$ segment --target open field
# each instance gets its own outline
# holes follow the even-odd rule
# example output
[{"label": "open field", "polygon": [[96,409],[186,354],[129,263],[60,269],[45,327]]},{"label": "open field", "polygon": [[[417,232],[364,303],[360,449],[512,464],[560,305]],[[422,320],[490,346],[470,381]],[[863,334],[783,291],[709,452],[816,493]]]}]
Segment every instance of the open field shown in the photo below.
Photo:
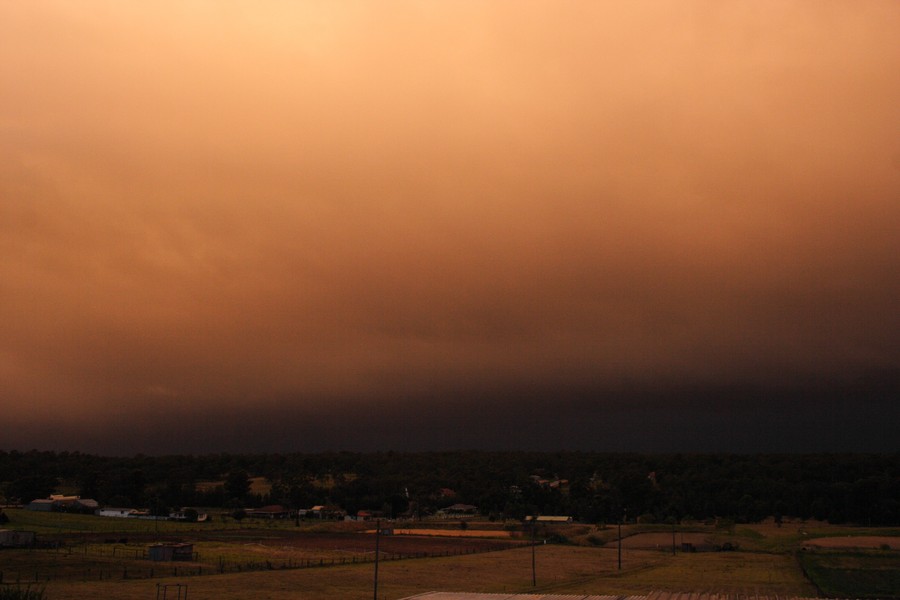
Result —
[{"label": "open field", "polygon": [[847,536],[845,537],[826,537],[813,539],[806,543],[810,546],[825,548],[855,548],[878,549],[900,549],[900,538],[885,536]]},{"label": "open field", "polygon": [[[379,572],[379,598],[394,599],[432,590],[572,594],[637,594],[659,589],[698,591],[716,590],[729,593],[814,596],[816,590],[804,578],[790,558],[765,555],[730,556],[719,555],[713,562],[697,555],[668,556],[657,552],[629,552],[620,573],[616,568],[616,552],[605,549],[547,545],[536,548],[537,586],[531,584],[531,548],[521,548],[492,553],[443,558],[383,562]],[[358,564],[316,569],[270,571],[158,580],[136,580],[101,582],[52,582],[47,585],[48,597],[55,600],[99,597],[114,600],[152,596],[157,582],[181,582],[189,585],[191,598],[234,600],[241,598],[323,600],[372,598],[373,566]]]},{"label": "open field", "polygon": [[514,534],[521,536],[520,532],[503,531],[497,530],[469,529],[465,530],[412,528],[414,529],[394,529],[394,535],[407,536],[426,536],[449,537],[476,538],[508,538],[515,537]]},{"label": "open field", "polygon": [[822,594],[831,597],[841,597],[852,596],[862,598],[900,598],[900,552],[893,551],[844,551],[801,552],[797,558],[808,576],[815,582]]},{"label": "open field", "polygon": [[[895,549],[898,530],[834,527],[823,524],[742,525],[725,529],[700,525],[676,528],[677,554],[671,555],[671,526],[623,526],[622,571],[618,570],[617,529],[576,524],[538,529],[542,536],[579,542],[575,544],[539,544],[535,549],[537,586],[532,587],[531,548],[520,540],[454,536],[462,531],[448,523],[446,529],[436,528],[423,535],[381,536],[379,598],[391,600],[431,590],[524,593],[643,595],[655,591],[810,597],[824,592],[833,597],[900,598],[900,551],[880,549],[886,544]],[[101,597],[108,600],[155,597],[156,583],[183,583],[189,586],[191,599],[288,598],[305,600],[362,599],[372,598],[374,536],[363,531],[372,524],[352,523],[258,523],[241,526],[160,522],[160,531],[147,531],[147,523],[96,517],[15,511],[11,527],[42,532],[39,538],[59,540],[59,548],[0,550],[0,568],[6,583],[38,581],[46,587],[48,600]],[[183,563],[153,563],[144,558],[147,546],[158,540],[193,542],[196,560]],[[739,551],[682,553],[680,544],[689,540],[737,545]],[[811,540],[833,545],[832,539],[876,544],[872,550],[812,549]],[[470,529],[488,534],[506,535],[503,524],[481,523]]]},{"label": "open field", "polygon": [[[68,539],[53,547],[26,549],[4,549],[0,563],[0,581],[37,583],[64,579],[97,580],[149,578],[170,575],[194,576],[258,570],[274,570],[308,568],[372,562],[375,557],[375,536],[362,532],[319,533],[298,531],[241,529],[237,530],[215,530],[178,536],[134,535],[105,543],[85,543],[77,539]],[[522,543],[501,540],[442,537],[400,536],[382,536],[379,542],[379,556],[382,561],[475,554],[510,548]],[[193,544],[193,561],[153,562],[148,559],[148,546],[160,541],[169,542],[187,541]]]}]

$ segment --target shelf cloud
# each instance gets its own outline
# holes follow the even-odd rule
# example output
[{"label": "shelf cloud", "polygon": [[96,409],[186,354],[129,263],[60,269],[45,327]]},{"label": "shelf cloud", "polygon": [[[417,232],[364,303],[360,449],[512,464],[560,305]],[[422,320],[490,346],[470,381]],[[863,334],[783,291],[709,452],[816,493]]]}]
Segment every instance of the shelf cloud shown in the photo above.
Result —
[{"label": "shelf cloud", "polygon": [[[894,2],[629,2],[278,3],[228,2],[121,4],[42,1],[0,4],[0,410],[15,427],[0,445],[82,449],[110,452],[529,446],[656,450],[823,450],[831,439],[842,450],[897,451],[883,423],[897,416],[900,194],[900,7]],[[611,413],[652,434],[653,444],[622,435],[594,435]]]}]

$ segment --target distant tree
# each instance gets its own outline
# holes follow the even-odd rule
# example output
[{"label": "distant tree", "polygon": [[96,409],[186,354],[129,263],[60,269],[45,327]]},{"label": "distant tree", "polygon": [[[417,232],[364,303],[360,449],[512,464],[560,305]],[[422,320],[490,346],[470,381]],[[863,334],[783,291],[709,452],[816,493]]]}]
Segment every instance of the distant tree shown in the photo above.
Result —
[{"label": "distant tree", "polygon": [[100,476],[98,472],[93,470],[85,471],[76,479],[79,489],[79,493],[82,498],[86,498],[95,499],[98,495],[99,490]]},{"label": "distant tree", "polygon": [[229,472],[224,485],[224,490],[227,498],[243,502],[249,493],[251,488],[250,478],[246,471],[240,469]]},{"label": "distant tree", "polygon": [[55,491],[58,481],[56,477],[41,475],[28,475],[15,480],[8,484],[6,492],[7,499],[17,499],[22,503],[27,503],[35,499],[46,498]]},{"label": "distant tree", "polygon": [[122,508],[130,506],[130,502],[128,497],[121,495],[116,495],[109,498],[105,503],[107,506],[118,507],[122,507]]},{"label": "distant tree", "polygon": [[248,515],[244,509],[237,509],[231,513],[231,517],[237,521],[240,525],[242,521]]},{"label": "distant tree", "polygon": [[152,516],[161,517],[168,517],[171,509],[158,497],[152,498],[150,512]]},{"label": "distant tree", "polygon": [[145,498],[146,479],[142,469],[133,469],[129,474],[127,481],[127,485],[128,495],[131,501],[134,506],[140,506],[144,504]]}]

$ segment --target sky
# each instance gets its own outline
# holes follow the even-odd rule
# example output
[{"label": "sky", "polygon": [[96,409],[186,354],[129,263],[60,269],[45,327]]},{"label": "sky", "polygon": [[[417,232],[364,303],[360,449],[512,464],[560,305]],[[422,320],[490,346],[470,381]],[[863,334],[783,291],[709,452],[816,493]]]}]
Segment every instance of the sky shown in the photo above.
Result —
[{"label": "sky", "polygon": [[108,454],[363,450],[515,449],[668,452],[900,452],[900,128],[900,2],[884,1],[410,1],[0,1],[0,449],[76,450]]}]

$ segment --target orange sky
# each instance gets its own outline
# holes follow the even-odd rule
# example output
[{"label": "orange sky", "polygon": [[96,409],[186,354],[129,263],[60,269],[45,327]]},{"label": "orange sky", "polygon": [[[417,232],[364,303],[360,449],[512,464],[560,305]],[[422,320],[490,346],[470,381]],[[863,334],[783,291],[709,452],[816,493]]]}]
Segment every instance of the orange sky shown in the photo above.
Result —
[{"label": "orange sky", "polygon": [[[1,446],[45,447],[51,433],[69,446],[119,450],[98,440],[108,431],[139,429],[159,414],[258,414],[392,411],[395,423],[409,403],[470,408],[475,396],[515,409],[520,390],[535,390],[536,404],[575,403],[582,419],[623,401],[623,389],[803,388],[808,382],[846,384],[872,377],[896,404],[900,291],[900,2],[887,1],[369,2],[210,1],[206,2],[0,2],[0,411],[20,431]],[[678,400],[701,423],[734,400],[713,394],[702,401]],[[880,435],[877,402],[860,427],[859,439]],[[864,393],[831,400],[845,410],[858,409]],[[771,410],[794,410],[792,396],[777,395]],[[577,401],[558,395],[570,387],[580,389]],[[333,447],[349,443],[335,425]],[[236,439],[234,448],[255,448],[251,439]]]}]

